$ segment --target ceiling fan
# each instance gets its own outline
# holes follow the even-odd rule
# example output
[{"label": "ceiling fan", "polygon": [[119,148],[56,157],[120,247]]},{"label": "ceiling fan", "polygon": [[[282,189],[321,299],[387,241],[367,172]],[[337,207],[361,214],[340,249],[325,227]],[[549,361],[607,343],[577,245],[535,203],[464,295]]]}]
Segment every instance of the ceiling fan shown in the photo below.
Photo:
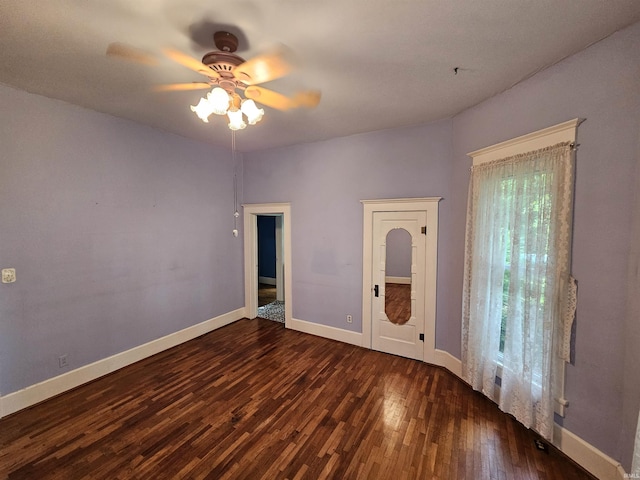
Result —
[{"label": "ceiling fan", "polygon": [[[312,108],[318,105],[321,94],[316,90],[301,91],[289,97],[258,85],[290,74],[293,69],[292,53],[286,48],[281,47],[248,60],[244,59],[235,53],[238,47],[238,38],[229,32],[219,31],[213,35],[214,43],[218,50],[206,53],[199,61],[175,49],[167,48],[162,50],[165,56],[181,65],[207,77],[206,81],[157,85],[153,89],[160,92],[211,89],[205,98],[201,98],[199,105],[190,107],[204,122],[208,122],[208,118],[212,113],[229,116],[229,127],[233,130],[245,128],[243,113],[249,124],[254,124],[262,118],[264,111],[256,106],[256,102],[275,109],[284,111],[300,107]],[[119,43],[111,43],[107,49],[107,55],[121,58],[149,65],[157,64],[155,57],[132,47]],[[238,93],[243,92],[244,98]]]}]

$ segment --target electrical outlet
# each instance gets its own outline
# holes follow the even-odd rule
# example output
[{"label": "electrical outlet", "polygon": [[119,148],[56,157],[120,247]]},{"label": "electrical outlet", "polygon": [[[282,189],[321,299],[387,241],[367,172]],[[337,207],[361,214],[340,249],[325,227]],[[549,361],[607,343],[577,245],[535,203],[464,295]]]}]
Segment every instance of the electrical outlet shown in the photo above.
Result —
[{"label": "electrical outlet", "polygon": [[5,268],[1,270],[2,276],[2,283],[14,283],[16,280],[16,275],[15,268]]},{"label": "electrical outlet", "polygon": [[351,323],[353,322],[353,318],[352,315],[347,315],[346,318],[347,323]]},{"label": "electrical outlet", "polygon": [[59,364],[59,368],[63,368],[67,366],[68,365],[67,356],[68,355],[63,355],[58,358]]},{"label": "electrical outlet", "polygon": [[539,439],[534,439],[534,442],[537,449],[546,453],[548,453],[548,445],[543,441]]}]

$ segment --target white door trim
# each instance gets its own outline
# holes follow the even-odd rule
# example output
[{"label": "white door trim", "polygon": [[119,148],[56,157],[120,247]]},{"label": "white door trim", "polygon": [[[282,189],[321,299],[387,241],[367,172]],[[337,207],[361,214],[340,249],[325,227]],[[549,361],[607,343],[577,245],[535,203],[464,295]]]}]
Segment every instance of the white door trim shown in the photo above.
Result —
[{"label": "white door trim", "polygon": [[257,241],[257,215],[282,215],[283,257],[285,309],[285,328],[291,328],[292,312],[291,237],[291,208],[290,203],[272,203],[268,204],[243,204],[244,230],[244,261],[245,283],[245,303],[246,313],[249,318],[257,317],[258,266]]},{"label": "white door trim", "polygon": [[275,236],[276,258],[276,299],[279,301],[285,301],[284,290],[284,272],[283,265],[284,267],[283,254],[283,217],[280,215],[276,215],[275,220]]},{"label": "white door trim", "polygon": [[425,336],[423,361],[435,363],[435,330],[436,308],[437,264],[438,212],[438,203],[442,197],[427,197],[419,198],[360,200],[364,208],[363,247],[363,280],[362,337],[363,347],[371,349],[372,319],[372,299],[373,291],[372,278],[373,212],[402,211],[427,211],[427,238],[426,255],[427,261],[425,283]]}]

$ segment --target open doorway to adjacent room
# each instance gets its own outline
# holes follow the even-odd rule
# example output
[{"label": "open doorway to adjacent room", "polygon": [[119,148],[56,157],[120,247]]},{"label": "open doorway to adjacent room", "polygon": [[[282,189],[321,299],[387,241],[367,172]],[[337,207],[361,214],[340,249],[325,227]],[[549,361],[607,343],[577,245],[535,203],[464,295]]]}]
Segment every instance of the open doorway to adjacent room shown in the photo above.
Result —
[{"label": "open doorway to adjacent room", "polygon": [[288,328],[292,318],[291,241],[290,203],[277,203],[273,204],[243,204],[244,216],[245,273],[245,305],[248,318],[260,317],[284,323]]},{"label": "open doorway to adjacent room", "polygon": [[285,304],[283,278],[284,274],[283,265],[283,239],[282,232],[283,214],[257,215],[257,246],[258,268],[258,285],[257,300],[258,310],[257,314],[259,317],[284,323],[285,319]]}]

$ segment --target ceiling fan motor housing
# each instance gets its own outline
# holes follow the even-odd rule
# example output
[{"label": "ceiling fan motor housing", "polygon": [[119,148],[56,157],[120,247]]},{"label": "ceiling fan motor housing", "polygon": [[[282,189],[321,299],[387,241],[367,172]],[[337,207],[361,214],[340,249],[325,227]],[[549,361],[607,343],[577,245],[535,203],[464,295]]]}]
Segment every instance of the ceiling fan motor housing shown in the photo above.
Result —
[{"label": "ceiling fan motor housing", "polygon": [[[221,87],[230,92],[237,88],[244,88],[248,85],[242,81],[243,79],[237,78],[233,71],[238,66],[246,62],[244,59],[234,53],[237,49],[238,45],[237,37],[229,32],[219,31],[214,34],[214,43],[219,50],[210,52],[204,55],[202,59],[202,63],[218,73],[221,79],[218,83]],[[247,82],[251,80],[245,73]]]},{"label": "ceiling fan motor housing", "polygon": [[220,78],[217,83],[223,88],[229,92],[233,92],[238,87],[243,88],[247,86],[234,77],[233,70],[238,66],[246,61],[239,56],[232,53],[217,51],[213,51],[204,55],[202,62],[204,64],[219,74]]},{"label": "ceiling fan motor housing", "polygon": [[233,76],[232,72],[234,68],[243,63],[245,63],[245,60],[237,55],[230,53],[219,51],[213,51],[204,55],[201,62],[206,65],[224,77],[228,76],[231,77]]}]

